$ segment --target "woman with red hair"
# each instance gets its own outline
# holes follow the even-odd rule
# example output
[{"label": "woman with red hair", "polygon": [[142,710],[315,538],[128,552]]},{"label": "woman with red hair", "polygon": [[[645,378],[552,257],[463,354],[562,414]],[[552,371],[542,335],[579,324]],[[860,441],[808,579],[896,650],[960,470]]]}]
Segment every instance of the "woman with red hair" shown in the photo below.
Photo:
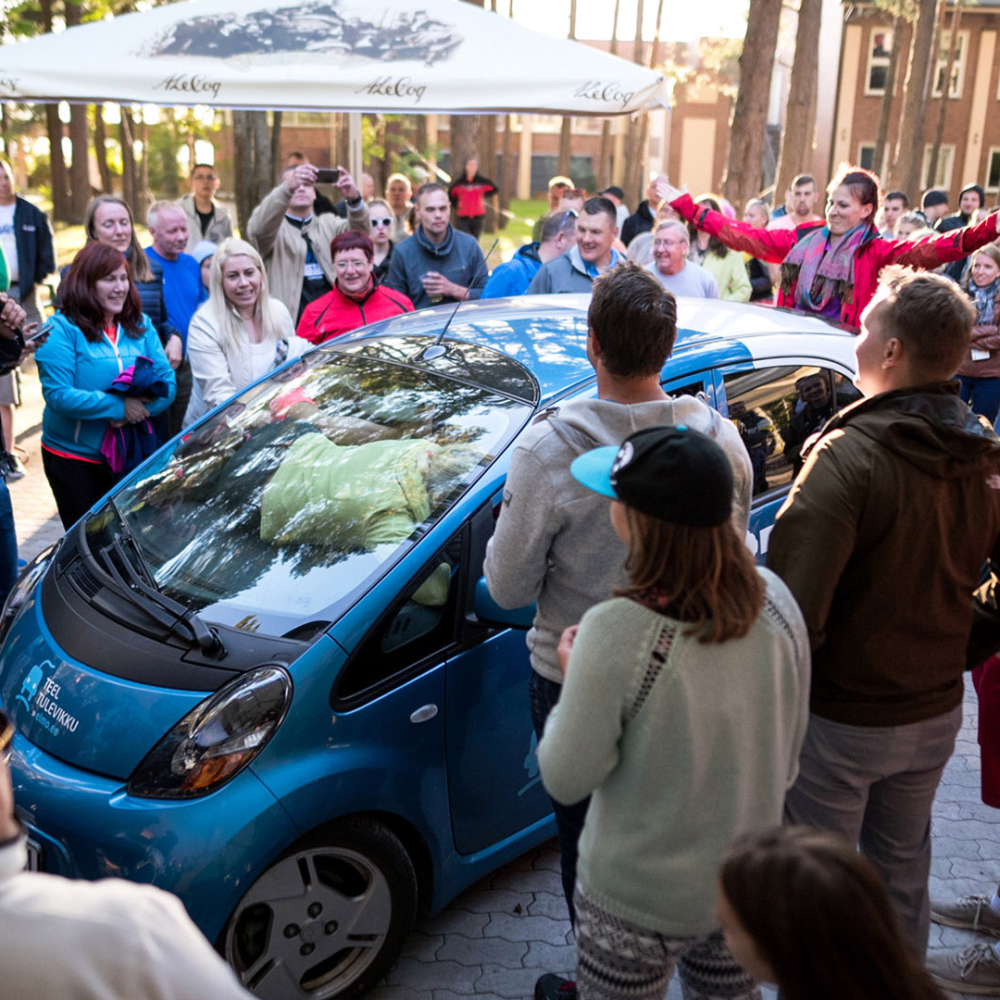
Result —
[{"label": "woman with red hair", "polygon": [[[128,261],[118,249],[94,240],[78,252],[60,287],[61,308],[47,324],[48,339],[35,353],[45,402],[41,439],[43,464],[64,528],[69,528],[121,478],[106,464],[101,448],[108,425],[137,424],[168,408],[176,392],[175,376],[150,318],[144,314]],[[167,395],[151,400],[111,391],[112,383],[142,356],[152,360],[152,377],[167,386]]]},{"label": "woman with red hair", "polygon": [[369,236],[349,229],[335,237],[330,245],[336,274],[333,290],[305,307],[297,328],[297,335],[315,344],[377,321],[413,311],[413,303],[405,294],[382,286],[374,276],[374,246]]}]

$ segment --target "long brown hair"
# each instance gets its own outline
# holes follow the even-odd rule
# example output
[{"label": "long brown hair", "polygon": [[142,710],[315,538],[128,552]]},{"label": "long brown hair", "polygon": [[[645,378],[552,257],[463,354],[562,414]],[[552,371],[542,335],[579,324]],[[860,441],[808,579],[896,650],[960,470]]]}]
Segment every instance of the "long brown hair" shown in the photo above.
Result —
[{"label": "long brown hair", "polygon": [[120,312],[116,318],[127,336],[138,339],[143,333],[143,316],[141,302],[128,261],[120,251],[106,244],[94,240],[84,246],[75,257],[60,287],[61,311],[70,321],[81,329],[88,341],[95,342],[102,340],[105,320],[104,311],[95,296],[95,283],[123,266],[129,279],[129,289]]},{"label": "long brown hair", "polygon": [[744,636],[750,631],[764,603],[765,587],[747,547],[729,522],[716,527],[698,527],[677,524],[647,515],[625,504],[631,542],[625,568],[631,580],[626,587],[616,589],[614,593],[648,603],[652,599],[656,606],[677,619],[691,623],[690,635],[701,632],[700,642],[719,643]]},{"label": "long brown hair", "polygon": [[808,827],[786,826],[746,835],[736,840],[723,860],[720,875],[720,889],[754,943],[758,954],[772,970],[785,1000],[946,1000],[900,934],[887,892],[870,863],[852,845],[833,834]]},{"label": "long brown hair", "polygon": [[106,194],[95,196],[88,204],[85,217],[85,229],[87,234],[88,242],[98,240],[95,222],[95,215],[98,207],[103,204],[114,204],[122,206],[127,212],[131,225],[131,239],[127,257],[131,267],[131,271],[135,281],[140,282],[150,282],[155,280],[153,272],[148,260],[138,241],[133,214],[128,204],[117,196]]}]

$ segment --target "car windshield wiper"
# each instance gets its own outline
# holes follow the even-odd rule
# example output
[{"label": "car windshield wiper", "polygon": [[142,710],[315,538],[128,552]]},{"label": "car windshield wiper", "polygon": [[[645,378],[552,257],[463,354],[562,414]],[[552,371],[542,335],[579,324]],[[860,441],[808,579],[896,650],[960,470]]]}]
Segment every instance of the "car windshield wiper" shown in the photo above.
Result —
[{"label": "car windshield wiper", "polygon": [[[218,659],[225,657],[225,649],[218,636],[197,613],[161,593],[122,512],[115,502],[109,498],[109,505],[121,526],[122,533],[139,559],[143,576],[138,572],[117,538],[99,550],[100,561],[93,553],[86,537],[87,519],[81,519],[77,529],[78,548],[82,557],[92,571],[107,581],[110,589],[140,608],[162,625],[176,633],[182,630],[188,634],[184,637],[197,644],[205,655]],[[116,556],[118,562],[125,570],[129,580],[124,579],[118,569],[112,556]],[[148,604],[139,600],[140,596],[145,597]]]}]

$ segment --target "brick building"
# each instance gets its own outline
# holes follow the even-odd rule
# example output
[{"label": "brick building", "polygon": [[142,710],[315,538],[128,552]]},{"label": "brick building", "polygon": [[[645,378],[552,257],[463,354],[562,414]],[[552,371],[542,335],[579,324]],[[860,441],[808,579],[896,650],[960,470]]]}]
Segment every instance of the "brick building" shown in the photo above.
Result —
[{"label": "brick building", "polygon": [[[930,89],[923,128],[925,148],[921,177],[921,191],[933,185],[949,190],[952,205],[956,207],[959,190],[967,183],[977,182],[987,190],[987,204],[996,204],[1000,195],[1000,62],[997,43],[1000,30],[1000,0],[982,0],[963,6],[946,102],[946,118],[935,178],[928,175],[931,150],[944,91],[948,48],[955,0],[948,0],[943,31],[938,33],[938,49],[932,62]],[[831,164],[850,160],[886,176],[890,151],[884,164],[874,164],[873,159],[892,46],[899,45],[897,79],[889,124],[887,151],[895,149],[911,32],[908,25],[893,39],[891,17],[867,3],[846,3]],[[921,192],[907,192],[913,201]]]}]

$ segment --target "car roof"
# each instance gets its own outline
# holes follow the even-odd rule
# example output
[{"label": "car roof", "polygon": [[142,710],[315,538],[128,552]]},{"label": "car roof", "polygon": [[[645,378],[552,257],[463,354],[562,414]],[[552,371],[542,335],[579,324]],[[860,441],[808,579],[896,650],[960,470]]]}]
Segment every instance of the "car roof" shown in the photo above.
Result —
[{"label": "car roof", "polygon": [[[560,294],[491,299],[421,310],[387,320],[329,343],[335,348],[373,338],[436,337],[449,321],[444,342],[463,342],[503,352],[523,364],[538,382],[541,403],[594,376],[586,351],[587,313],[591,298],[588,294]],[[745,303],[678,297],[678,338],[671,356],[672,367],[692,368],[754,358],[812,356],[852,364],[854,336],[846,327],[794,311]],[[436,363],[428,360],[427,367],[433,369]]]}]

